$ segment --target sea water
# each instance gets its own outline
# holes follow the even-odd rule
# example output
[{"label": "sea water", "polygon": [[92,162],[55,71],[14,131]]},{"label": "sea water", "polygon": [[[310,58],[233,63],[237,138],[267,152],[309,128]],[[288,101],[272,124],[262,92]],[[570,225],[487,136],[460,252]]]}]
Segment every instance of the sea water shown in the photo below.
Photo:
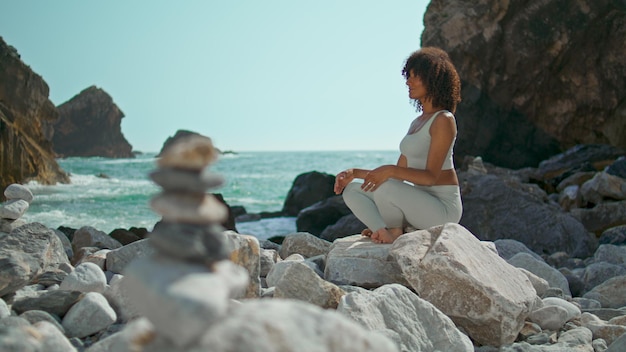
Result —
[{"label": "sea water", "polygon": [[[162,190],[149,178],[149,173],[156,168],[156,153],[145,153],[131,159],[113,159],[97,157],[71,157],[57,160],[62,169],[70,174],[71,184],[42,185],[32,181],[26,185],[34,193],[34,199],[23,218],[26,222],[39,222],[51,228],[63,226],[74,228],[89,226],[108,233],[117,228],[144,227],[151,230],[160,217],[149,206],[150,199]],[[310,171],[324,172],[333,175],[349,167],[354,167],[370,169],[385,164],[394,164],[399,154],[395,151],[327,151],[299,152],[243,152],[221,155],[219,159],[209,167],[212,172],[222,175],[225,180],[225,185],[208,191],[222,194],[229,205],[244,207],[248,213],[273,212],[281,210],[288,192],[297,176]],[[283,217],[250,222],[237,222],[237,232],[257,236],[260,240],[296,232],[295,217]]]}]

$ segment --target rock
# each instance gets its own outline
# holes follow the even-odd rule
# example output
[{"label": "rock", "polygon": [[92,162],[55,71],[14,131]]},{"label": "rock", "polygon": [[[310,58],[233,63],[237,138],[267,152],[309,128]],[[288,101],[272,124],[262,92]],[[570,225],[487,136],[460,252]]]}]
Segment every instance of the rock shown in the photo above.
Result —
[{"label": "rock", "polygon": [[344,201],[342,196],[331,196],[303,209],[297,214],[296,222],[297,232],[307,232],[312,234],[318,236],[329,226],[335,224],[338,220],[352,212],[347,206]]},{"label": "rock", "polygon": [[341,298],[345,293],[342,289],[331,283],[320,278],[318,274],[308,266],[301,262],[296,262],[292,265],[288,266],[276,283],[274,297],[277,298],[285,298],[301,300],[318,306],[322,308],[332,309],[336,309]]},{"label": "rock", "polygon": [[266,277],[273,267],[280,259],[278,252],[274,249],[265,249],[261,248],[260,253],[260,277]]},{"label": "rock", "polygon": [[124,276],[119,274],[115,274],[109,283],[104,293],[103,293],[109,303],[116,313],[120,322],[128,322],[136,318],[140,317],[140,313],[129,298],[123,287]]},{"label": "rock", "polygon": [[137,241],[141,239],[139,236],[132,232],[125,229],[115,229],[109,233],[109,236],[114,239],[121,243],[124,246],[133,242]]},{"label": "rock", "polygon": [[[171,341],[180,349],[196,340],[203,334],[219,319],[223,319],[228,309],[228,300],[234,293],[243,291],[248,283],[248,275],[243,268],[228,262],[218,263],[217,270],[213,273],[208,272],[206,267],[178,262],[169,259],[148,257],[139,259],[132,262],[126,267],[123,288],[131,302],[142,315],[149,319],[157,333]],[[225,324],[223,320],[218,325]]]},{"label": "rock", "polygon": [[607,350],[603,352],[621,352],[626,350],[626,333],[618,338],[611,344],[609,345]]},{"label": "rock", "polygon": [[325,240],[332,242],[337,239],[349,236],[355,234],[360,234],[367,226],[360,221],[354,214],[349,214],[342,217],[334,224],[327,226],[322,232],[319,237]]},{"label": "rock", "polygon": [[29,204],[27,201],[20,199],[14,199],[6,202],[0,205],[0,218],[6,219],[13,220],[19,219],[29,208]]},{"label": "rock", "polygon": [[608,324],[604,322],[589,322],[583,326],[587,328],[593,333],[593,338],[596,339],[600,338],[605,340],[609,346],[620,337],[626,334],[626,326],[618,325]]},{"label": "rock", "polygon": [[626,225],[620,225],[618,226],[612,227],[602,232],[602,233],[599,239],[599,244],[626,245]]},{"label": "rock", "polygon": [[313,305],[297,301],[269,300],[251,300],[233,308],[228,316],[215,325],[204,334],[200,345],[214,352],[244,352],[251,351],[260,352],[283,351],[335,351],[350,352],[399,351],[393,342],[381,335],[366,329],[344,316],[331,310],[324,310]]},{"label": "rock", "polygon": [[19,315],[20,317],[27,320],[30,324],[34,324],[38,322],[45,321],[51,324],[64,334],[65,330],[61,324],[60,318],[49,313],[45,311],[39,310],[28,310]]},{"label": "rock", "polygon": [[109,236],[105,233],[90,226],[84,226],[75,231],[72,240],[72,246],[75,253],[81,248],[86,247],[96,247],[100,249],[116,249],[122,247],[122,244],[117,241]]},{"label": "rock", "polygon": [[519,268],[526,276],[528,278],[536,292],[539,297],[543,297],[546,293],[550,287],[548,281],[523,268]]},{"label": "rock", "polygon": [[10,184],[23,183],[34,180],[42,184],[53,184],[57,182],[69,183],[69,177],[60,167],[56,161],[56,157],[49,142],[46,124],[58,119],[58,113],[53,103],[48,99],[49,88],[45,81],[17,56],[12,54],[14,50],[0,37],[0,99],[3,103],[0,107],[0,160],[0,189],[5,190]]},{"label": "rock", "polygon": [[95,86],[90,86],[66,102],[58,106],[59,120],[51,124],[54,131],[51,141],[55,152],[65,157],[76,156],[86,157],[97,156],[112,158],[134,158],[131,145],[125,138],[121,130],[121,122],[124,114],[104,90]]},{"label": "rock", "polygon": [[107,285],[106,277],[100,267],[92,263],[86,262],[75,267],[75,270],[65,277],[60,286],[61,290],[85,292],[94,292],[103,293]]},{"label": "rock", "polygon": [[559,306],[567,311],[567,321],[574,319],[580,318],[582,313],[579,307],[572,303],[563,299],[558,298],[554,297],[547,297],[542,300],[544,307],[553,306]]},{"label": "rock", "polygon": [[209,189],[215,188],[221,186],[224,182],[223,176],[216,174],[205,171],[207,170],[199,171],[171,168],[160,168],[151,172],[149,175],[151,179],[165,190],[198,193],[202,193]]},{"label": "rock", "polygon": [[537,254],[549,254],[559,251],[565,251],[573,257],[585,258],[593,254],[597,245],[594,238],[589,234],[587,230],[576,218],[561,210],[559,206],[549,203],[527,191],[530,185],[520,183],[514,180],[505,180],[491,174],[465,177],[460,174],[464,211],[459,223],[483,240],[513,239],[523,243]]},{"label": "rock", "polygon": [[59,330],[57,326],[47,321],[41,321],[32,325],[37,331],[40,334],[42,343],[41,346],[41,351],[60,352],[70,352],[77,351],[76,349],[65,336],[63,332]]},{"label": "rock", "polygon": [[607,200],[626,200],[626,179],[611,175],[605,172],[599,172],[591,179],[587,181],[581,186],[580,191],[583,198],[586,202],[597,204]]},{"label": "rock", "polygon": [[154,332],[152,324],[145,318],[137,318],[127,324],[123,330],[117,333],[113,334],[101,339],[89,347],[87,351],[91,352],[131,351],[136,349],[139,342],[149,340],[154,338]]},{"label": "rock", "polygon": [[179,130],[172,140],[166,141],[163,148],[159,154],[159,158],[156,162],[160,169],[167,169],[171,168],[191,171],[198,173],[202,172],[205,168],[216,160],[218,156],[217,150],[213,146],[212,140],[208,137],[197,134],[190,134],[179,136]]},{"label": "rock", "polygon": [[608,244],[604,244],[599,246],[594,255],[595,262],[607,262],[613,264],[622,265],[626,265],[626,246],[620,246]]},{"label": "rock", "polygon": [[529,280],[522,272],[510,265],[496,254],[487,248],[466,229],[458,224],[449,223],[443,225],[406,234],[400,237],[391,245],[390,254],[397,262],[407,280],[420,297],[431,303],[447,315],[475,341],[483,345],[501,346],[515,340],[534,304],[536,293]]},{"label": "rock", "polygon": [[481,155],[487,161],[507,167],[516,168],[532,166],[563,149],[581,143],[601,143],[626,147],[622,98],[626,95],[626,87],[620,82],[626,71],[626,64],[618,59],[625,56],[626,49],[612,50],[623,43],[625,13],[623,4],[618,5],[613,2],[580,2],[564,9],[560,1],[546,1],[541,3],[513,2],[502,3],[496,0],[482,0],[472,3],[457,0],[432,3],[425,12],[421,46],[438,46],[448,52],[462,79],[462,101],[457,108],[459,130],[455,155]]},{"label": "rock", "polygon": [[107,270],[116,273],[122,273],[127,265],[132,261],[141,258],[147,257],[155,253],[154,247],[151,246],[147,239],[144,239],[116,249],[108,251],[106,254],[106,266]]},{"label": "rock", "polygon": [[546,306],[534,311],[530,313],[529,317],[530,321],[538,324],[541,328],[545,330],[558,331],[568,320],[568,313],[566,309],[559,306]]},{"label": "rock", "polygon": [[[261,286],[260,281],[260,246],[257,238],[249,235],[241,235],[231,231],[226,231],[226,244],[225,246],[230,253],[230,260],[234,263],[246,269],[248,276],[248,285],[241,297],[250,298],[258,298],[260,295],[260,290]],[[238,295],[234,297],[240,298]]]},{"label": "rock", "polygon": [[626,275],[626,267],[605,262],[598,262],[590,264],[586,267],[583,274],[582,279],[585,285],[585,290],[588,291],[601,284],[609,279],[617,276]]},{"label": "rock", "polygon": [[546,280],[550,286],[560,288],[566,295],[571,296],[568,282],[564,275],[557,270],[542,261],[540,261],[530,255],[523,253],[519,253],[510,259],[509,258],[508,263],[516,267],[523,268],[540,277]]},{"label": "rock", "polygon": [[371,292],[367,291],[362,291],[350,293],[342,298],[336,311],[363,325],[366,329],[386,335],[395,337],[402,351],[474,351],[471,340],[465,335],[459,331],[452,321],[433,305],[417,296],[406,287],[396,284],[388,284],[380,287]]},{"label": "rock", "polygon": [[53,290],[51,291],[42,291],[31,297],[23,297],[15,298],[11,308],[19,314],[32,310],[41,310],[60,317],[65,315],[68,310],[79,300],[83,297],[83,293],[76,291]]},{"label": "rock", "polygon": [[621,156],[605,169],[605,172],[611,175],[619,177],[626,179],[626,158],[625,156]]},{"label": "rock", "polygon": [[297,216],[300,211],[318,202],[335,196],[333,189],[334,185],[335,177],[329,174],[314,171],[312,172],[304,173],[297,176],[287,194],[282,211],[287,216]]},{"label": "rock", "polygon": [[200,226],[189,224],[160,221],[155,225],[153,230],[150,234],[150,245],[160,252],[179,259],[198,263],[205,263],[210,264],[217,261],[227,259],[231,253],[225,248],[226,236],[222,233],[223,229],[219,229],[212,225]]},{"label": "rock", "polygon": [[589,298],[599,301],[603,308],[615,308],[626,307],[626,275],[620,275],[609,279],[594,287],[582,297]]},{"label": "rock", "polygon": [[11,184],[5,189],[4,194],[7,200],[22,199],[30,204],[34,197],[31,191],[26,187],[20,184]]},{"label": "rock", "polygon": [[300,232],[287,235],[283,242],[279,253],[282,258],[285,258],[292,254],[302,254],[305,258],[314,257],[318,255],[326,255],[330,249],[332,243],[321,239],[307,232]]},{"label": "rock", "polygon": [[343,238],[337,240],[333,243],[327,256],[324,274],[324,278],[329,281],[338,285],[352,285],[370,289],[378,287],[387,284],[399,283],[409,287],[409,284],[403,276],[399,266],[393,258],[389,256],[389,250],[392,246],[388,244],[377,244],[372,242],[369,238],[358,235],[354,235]]},{"label": "rock", "polygon": [[611,228],[621,225],[626,225],[626,201],[617,201],[598,204],[592,208],[587,208],[573,209],[569,212],[572,216],[582,223],[587,230],[598,235]]},{"label": "rock", "polygon": [[11,315],[11,312],[5,301],[1,298],[0,299],[0,320],[7,317]]},{"label": "rock", "polygon": [[169,222],[179,222],[200,225],[205,225],[226,220],[228,215],[227,208],[211,194],[201,194],[170,192],[166,191],[153,197],[150,203],[151,208],[156,212],[163,216],[163,220]]},{"label": "rock", "polygon": [[542,257],[532,251],[525,245],[521,242],[511,239],[499,239],[493,242],[495,245],[498,253],[503,259],[508,260],[515,255],[522,252],[528,254],[532,256],[539,261],[543,261]]},{"label": "rock", "polygon": [[72,337],[77,337],[82,338],[96,333],[105,329],[116,321],[117,317],[113,309],[111,308],[106,299],[102,294],[95,292],[88,292],[79,301],[70,308],[63,318],[62,324],[66,331],[67,336]]},{"label": "rock", "polygon": [[13,292],[25,286],[32,280],[43,273],[55,269],[64,264],[69,264],[69,260],[65,254],[62,244],[53,231],[38,223],[31,223],[13,230],[10,234],[0,237],[0,297]]},{"label": "rock", "polygon": [[15,229],[21,226],[26,224],[26,222],[25,221],[21,219],[13,220],[0,218],[0,233],[4,232],[5,233],[9,233]]},{"label": "rock", "polygon": [[[5,351],[41,351],[43,347],[40,340],[43,336],[35,329],[28,326],[24,327],[9,326],[7,327],[0,328],[0,347],[1,345]],[[1,323],[9,318],[0,321]]]}]

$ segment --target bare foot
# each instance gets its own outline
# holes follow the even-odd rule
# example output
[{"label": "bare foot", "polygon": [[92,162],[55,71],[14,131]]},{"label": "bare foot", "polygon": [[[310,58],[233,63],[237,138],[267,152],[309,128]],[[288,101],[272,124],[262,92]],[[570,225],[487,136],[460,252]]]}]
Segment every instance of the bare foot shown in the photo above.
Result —
[{"label": "bare foot", "polygon": [[388,229],[386,228],[382,228],[377,231],[371,235],[372,242],[377,243],[384,243],[389,244],[394,242],[397,238],[403,234],[403,228],[392,228]]},{"label": "bare foot", "polygon": [[367,237],[371,237],[373,233],[369,228],[364,229],[361,233],[361,235]]}]

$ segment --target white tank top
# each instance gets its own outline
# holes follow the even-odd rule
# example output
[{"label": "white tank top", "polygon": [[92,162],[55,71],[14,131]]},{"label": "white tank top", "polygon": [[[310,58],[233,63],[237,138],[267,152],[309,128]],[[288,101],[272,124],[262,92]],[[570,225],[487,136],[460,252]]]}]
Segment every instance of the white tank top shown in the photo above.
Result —
[{"label": "white tank top", "polygon": [[[447,113],[454,118],[453,114],[446,110],[437,111],[416,133],[411,133],[413,127],[417,122],[417,118],[411,123],[411,127],[408,134],[400,141],[400,152],[407,158],[407,167],[418,169],[426,169],[427,159],[431,141],[431,136],[429,132],[430,127],[437,116],[441,112]],[[456,135],[451,144],[446,157],[442,166],[442,170],[454,169],[453,158],[453,149],[456,139]]]}]

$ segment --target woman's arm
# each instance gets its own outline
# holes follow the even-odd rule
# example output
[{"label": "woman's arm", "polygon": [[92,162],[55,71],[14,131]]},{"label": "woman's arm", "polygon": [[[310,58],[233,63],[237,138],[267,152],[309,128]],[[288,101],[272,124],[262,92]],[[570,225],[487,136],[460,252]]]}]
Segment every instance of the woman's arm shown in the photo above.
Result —
[{"label": "woman's arm", "polygon": [[402,154],[396,165],[384,165],[369,172],[364,178],[364,184],[362,188],[367,191],[372,191],[389,178],[393,178],[410,182],[414,184],[431,186],[435,184],[441,174],[441,170],[449,149],[456,135],[456,124],[453,117],[447,114],[442,114],[441,116],[437,116],[430,127],[431,141],[429,149],[426,167],[424,170],[407,167],[406,157]]}]

